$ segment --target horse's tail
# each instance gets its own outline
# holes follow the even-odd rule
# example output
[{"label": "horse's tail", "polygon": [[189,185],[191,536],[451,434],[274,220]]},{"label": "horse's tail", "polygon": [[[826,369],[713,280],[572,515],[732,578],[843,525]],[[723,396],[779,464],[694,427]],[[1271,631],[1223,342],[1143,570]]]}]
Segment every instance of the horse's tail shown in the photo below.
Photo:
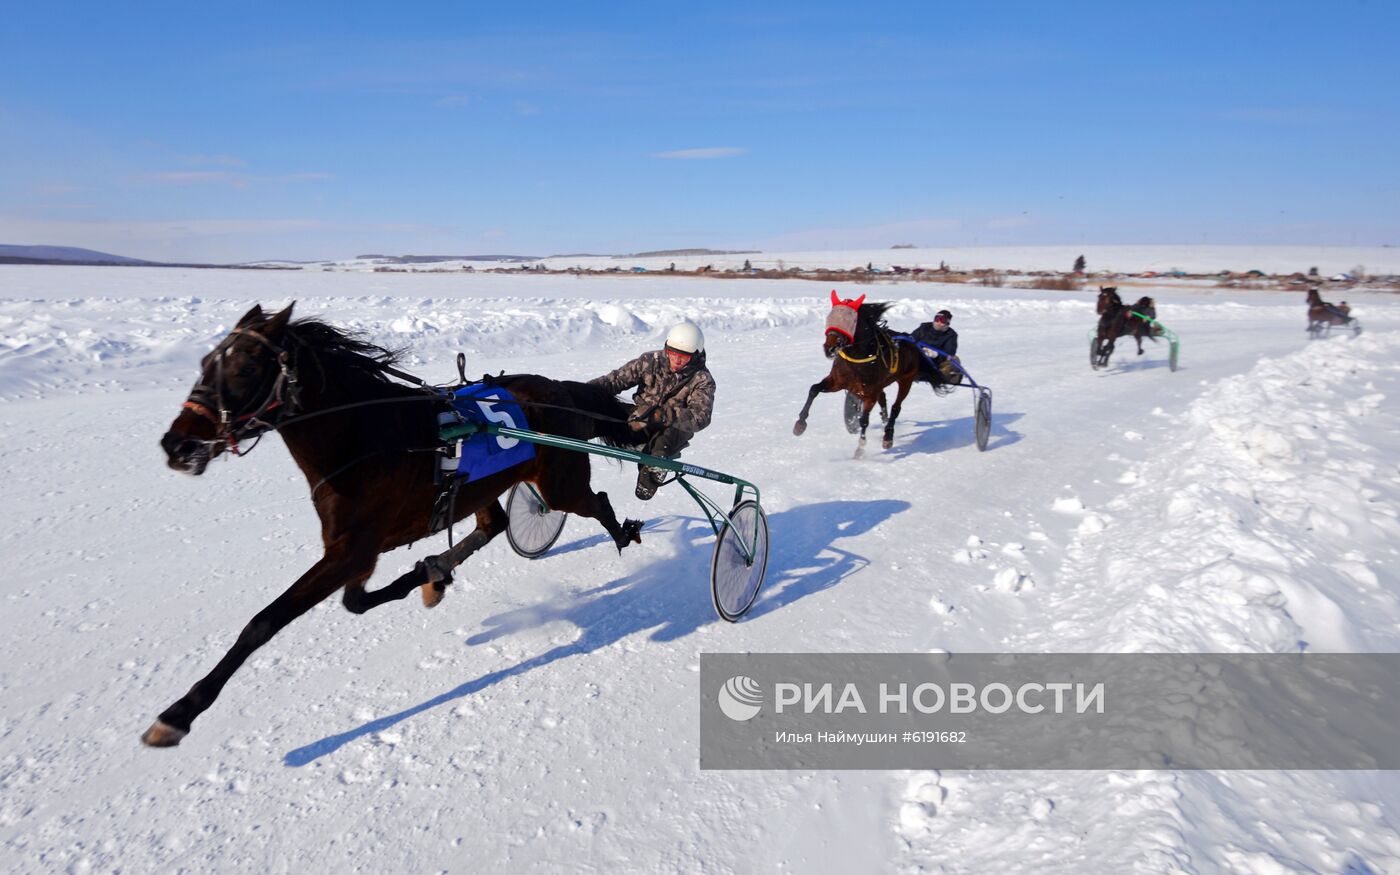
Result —
[{"label": "horse's tail", "polygon": [[634,446],[637,442],[637,434],[629,428],[626,421],[634,408],[602,387],[594,384],[572,381],[559,381],[570,396],[573,407],[594,416],[587,418],[590,425],[587,429],[589,436],[598,438],[610,446]]}]

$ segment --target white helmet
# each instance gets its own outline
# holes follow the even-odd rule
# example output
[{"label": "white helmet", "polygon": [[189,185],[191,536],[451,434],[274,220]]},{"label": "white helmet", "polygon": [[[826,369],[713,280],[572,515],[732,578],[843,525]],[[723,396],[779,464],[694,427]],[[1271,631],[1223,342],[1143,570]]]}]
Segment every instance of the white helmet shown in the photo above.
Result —
[{"label": "white helmet", "polygon": [[704,351],[704,337],[699,327],[689,322],[682,322],[671,327],[667,334],[665,344],[666,348],[693,355]]}]

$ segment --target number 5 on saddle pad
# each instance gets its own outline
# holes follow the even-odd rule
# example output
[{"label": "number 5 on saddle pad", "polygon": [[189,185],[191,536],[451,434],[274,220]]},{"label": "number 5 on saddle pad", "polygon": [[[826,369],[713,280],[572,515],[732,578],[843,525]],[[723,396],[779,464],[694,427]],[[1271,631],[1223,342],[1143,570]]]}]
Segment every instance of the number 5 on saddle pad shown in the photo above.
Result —
[{"label": "number 5 on saddle pad", "polygon": [[[458,442],[456,460],[444,460],[444,468],[469,482],[480,479],[533,458],[535,454],[535,444],[510,437],[478,433]],[[455,416],[467,422],[498,425],[518,429],[529,429],[528,424],[521,408],[510,393],[501,387],[478,383],[459,388],[452,396],[453,413],[442,413],[442,418],[450,421]],[[451,461],[456,461],[455,468],[447,468]]]}]

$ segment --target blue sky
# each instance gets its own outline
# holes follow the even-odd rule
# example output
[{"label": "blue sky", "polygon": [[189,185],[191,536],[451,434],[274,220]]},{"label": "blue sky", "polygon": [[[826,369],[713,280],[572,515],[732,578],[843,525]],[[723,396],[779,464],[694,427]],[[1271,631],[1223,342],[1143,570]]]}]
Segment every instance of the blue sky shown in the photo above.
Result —
[{"label": "blue sky", "polygon": [[161,260],[324,259],[364,254],[619,253],[682,247],[798,249],[1007,244],[1249,243],[1368,245],[1400,243],[1400,52],[1400,7],[1390,2],[1270,3],[1004,3],[524,4],[413,3],[8,4],[0,34],[0,243],[73,245]]}]

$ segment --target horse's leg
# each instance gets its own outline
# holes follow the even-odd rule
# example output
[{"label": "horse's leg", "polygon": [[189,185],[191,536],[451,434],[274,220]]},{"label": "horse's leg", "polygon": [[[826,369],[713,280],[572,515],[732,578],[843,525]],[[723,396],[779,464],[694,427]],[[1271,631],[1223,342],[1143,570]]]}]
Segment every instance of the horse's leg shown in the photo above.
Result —
[{"label": "horse's leg", "polygon": [[887,450],[891,448],[893,443],[895,423],[900,413],[903,401],[907,396],[912,385],[912,377],[900,381],[897,385],[897,394],[884,429],[882,447]]},{"label": "horse's leg", "polygon": [[542,496],[551,508],[595,519],[606,529],[620,552],[630,543],[641,543],[640,532],[644,522],[630,518],[619,524],[606,492],[594,492],[588,487],[587,479],[582,479],[582,489],[578,485],[579,481],[573,481],[575,485],[562,495],[558,488],[542,490]]},{"label": "horse's leg", "polygon": [[360,592],[352,602],[351,590],[347,588],[345,603],[348,610],[358,613],[388,601],[401,599],[415,588],[419,588],[424,607],[433,608],[442,600],[446,586],[452,582],[452,571],[507,528],[508,520],[498,498],[476,512],[477,527],[460,541],[444,552],[418,561],[413,568],[386,586],[372,592]]},{"label": "horse's leg", "polygon": [[793,434],[799,436],[805,432],[807,418],[813,402],[818,394],[834,391],[834,387],[831,384],[830,375],[828,377],[810,387],[807,399],[793,428]]},{"label": "horse's leg", "polygon": [[326,553],[288,589],[251,619],[230,649],[209,674],[200,680],[181,698],[164,711],[141,738],[146,745],[157,747],[176,746],[190,730],[193,721],[213,704],[226,683],[249,656],[291,622],[343,586],[360,585],[372,574],[377,560],[378,537],[358,535],[345,537],[327,546]]},{"label": "horse's leg", "polygon": [[885,391],[882,388],[878,397],[878,403],[883,423],[891,423],[891,418],[887,407]]},{"label": "horse's leg", "polygon": [[860,428],[858,446],[854,454],[854,458],[859,459],[864,456],[866,441],[866,432],[869,422],[871,412],[875,404],[875,400],[868,398],[862,398],[863,406],[862,413],[859,420]]}]

